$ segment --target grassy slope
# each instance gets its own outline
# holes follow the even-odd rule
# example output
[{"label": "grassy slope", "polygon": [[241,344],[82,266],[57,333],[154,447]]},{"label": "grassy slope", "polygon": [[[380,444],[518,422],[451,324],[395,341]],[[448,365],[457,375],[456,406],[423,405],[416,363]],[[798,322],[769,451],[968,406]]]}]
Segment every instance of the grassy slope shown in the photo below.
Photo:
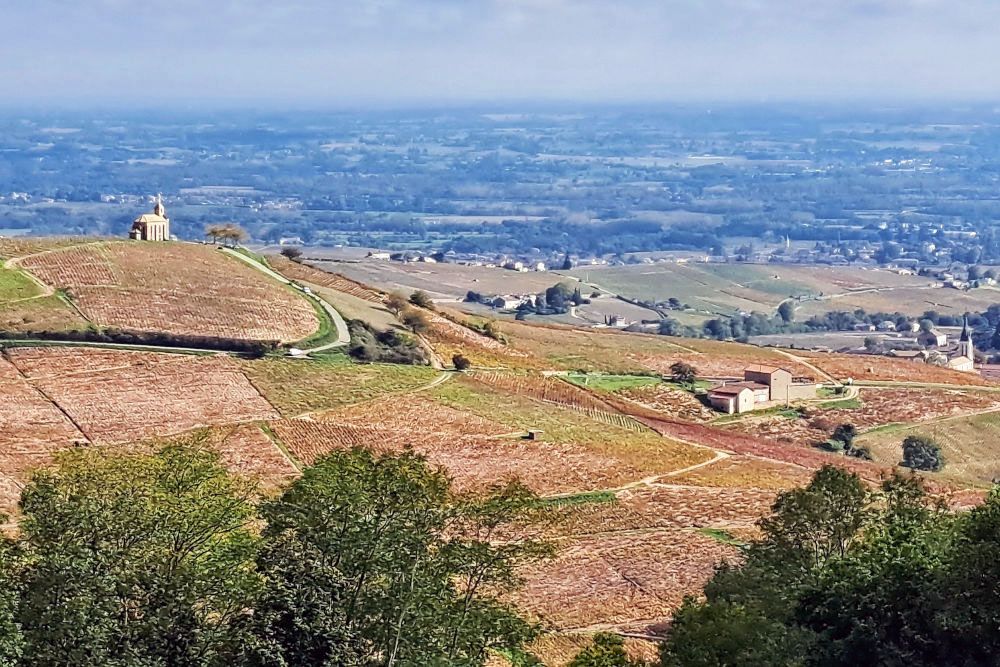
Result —
[{"label": "grassy slope", "polygon": [[909,426],[903,425],[889,425],[869,432],[859,437],[858,444],[871,448],[874,458],[881,463],[895,466],[902,458],[902,442],[905,437],[916,434],[930,436],[941,445],[946,461],[946,465],[942,474],[947,477],[982,483],[989,483],[1000,476],[1000,461],[997,456],[996,442],[1000,436],[1000,412],[986,413]]}]

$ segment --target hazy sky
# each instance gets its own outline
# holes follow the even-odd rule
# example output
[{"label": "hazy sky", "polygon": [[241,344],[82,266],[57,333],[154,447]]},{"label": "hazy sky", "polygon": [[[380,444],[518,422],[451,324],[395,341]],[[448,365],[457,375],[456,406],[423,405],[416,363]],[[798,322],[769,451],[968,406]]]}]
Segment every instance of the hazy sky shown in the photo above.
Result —
[{"label": "hazy sky", "polygon": [[606,101],[822,99],[1000,99],[1000,0],[0,0],[0,104],[49,103],[92,105],[178,103],[341,106],[439,104],[473,101],[535,100]]}]

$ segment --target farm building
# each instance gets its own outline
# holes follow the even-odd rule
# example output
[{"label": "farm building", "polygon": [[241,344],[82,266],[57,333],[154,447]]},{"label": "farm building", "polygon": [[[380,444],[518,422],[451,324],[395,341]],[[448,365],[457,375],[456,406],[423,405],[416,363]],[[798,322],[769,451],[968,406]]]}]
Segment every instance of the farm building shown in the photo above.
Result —
[{"label": "farm building", "polygon": [[931,328],[927,331],[921,332],[917,339],[918,343],[926,347],[944,347],[947,343],[947,335],[934,328]]},{"label": "farm building", "polygon": [[742,382],[729,383],[717,386],[709,390],[708,397],[710,403],[715,409],[732,414],[757,409],[763,405],[789,401],[816,398],[817,385],[810,381],[797,381],[788,369],[758,365],[753,365],[744,369],[744,378]]},{"label": "farm building", "polygon": [[158,194],[152,213],[142,214],[134,220],[129,235],[130,239],[160,241],[170,239],[169,219],[165,215],[165,209],[163,205],[161,196]]}]

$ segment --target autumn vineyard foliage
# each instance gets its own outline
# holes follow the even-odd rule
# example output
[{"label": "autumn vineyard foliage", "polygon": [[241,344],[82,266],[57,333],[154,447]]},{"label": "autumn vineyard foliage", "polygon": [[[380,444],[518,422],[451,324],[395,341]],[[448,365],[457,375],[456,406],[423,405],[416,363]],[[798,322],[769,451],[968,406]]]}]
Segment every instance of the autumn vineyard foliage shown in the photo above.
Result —
[{"label": "autumn vineyard foliage", "polygon": [[[966,374],[918,368],[918,377],[965,387],[863,387],[858,398],[843,402],[837,396],[779,412],[722,419],[690,392],[660,379],[678,359],[693,364],[702,376],[738,376],[749,362],[789,366],[796,375],[834,374],[879,379],[899,378],[903,362],[784,353],[743,345],[503,321],[495,338],[475,330],[480,320],[457,313],[427,311],[430,326],[418,340],[447,362],[457,353],[473,361],[467,372],[376,363],[362,364],[335,352],[305,360],[271,354],[256,360],[224,354],[188,355],[87,347],[5,347],[0,365],[0,510],[17,515],[16,498],[36,467],[48,465],[57,452],[79,446],[137,451],[197,433],[231,471],[261,481],[265,493],[274,494],[326,455],[360,447],[382,455],[414,450],[445,471],[458,491],[481,494],[515,478],[538,495],[543,522],[522,528],[556,543],[556,557],[518,570],[525,586],[511,598],[524,613],[554,632],[536,642],[560,666],[577,636],[608,628],[645,635],[661,632],[686,595],[697,595],[720,562],[740,560],[739,542],[759,535],[758,520],[767,515],[778,493],[807,483],[813,472],[831,461],[875,485],[891,472],[895,450],[886,445],[874,463],[825,452],[814,446],[843,422],[873,434],[970,415],[988,415],[1000,407],[1000,395]],[[20,255],[19,265],[53,287],[65,288],[74,305],[93,323],[186,335],[246,336],[290,342],[310,335],[318,325],[311,305],[298,294],[211,248],[192,244],[67,243],[50,245],[0,240],[0,251]],[[268,263],[289,278],[383,306],[385,292],[308,265],[273,256]],[[983,484],[942,474],[932,492],[952,507],[971,507],[983,501]],[[605,377],[577,369],[637,375],[638,383],[614,390],[587,387],[586,380]],[[570,370],[580,383],[558,376]]]},{"label": "autumn vineyard foliage", "polygon": [[289,342],[305,338],[318,329],[319,323],[312,305],[289,289],[265,277],[254,269],[207,246],[188,244],[133,244],[119,242],[71,247],[22,258],[18,265],[53,287],[65,289],[81,312],[95,325],[185,335],[201,335]]}]

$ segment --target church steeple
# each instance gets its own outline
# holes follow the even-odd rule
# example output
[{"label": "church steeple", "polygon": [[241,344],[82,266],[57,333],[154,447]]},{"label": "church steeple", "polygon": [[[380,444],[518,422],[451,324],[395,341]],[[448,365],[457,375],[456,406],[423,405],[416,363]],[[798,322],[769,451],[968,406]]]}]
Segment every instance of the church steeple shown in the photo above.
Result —
[{"label": "church steeple", "polygon": [[963,327],[957,348],[957,351],[959,356],[974,360],[975,355],[973,342],[968,327],[967,316],[963,318]]},{"label": "church steeple", "polygon": [[163,206],[161,194],[157,194],[156,202],[153,209],[154,214],[165,218],[165,207]]}]

